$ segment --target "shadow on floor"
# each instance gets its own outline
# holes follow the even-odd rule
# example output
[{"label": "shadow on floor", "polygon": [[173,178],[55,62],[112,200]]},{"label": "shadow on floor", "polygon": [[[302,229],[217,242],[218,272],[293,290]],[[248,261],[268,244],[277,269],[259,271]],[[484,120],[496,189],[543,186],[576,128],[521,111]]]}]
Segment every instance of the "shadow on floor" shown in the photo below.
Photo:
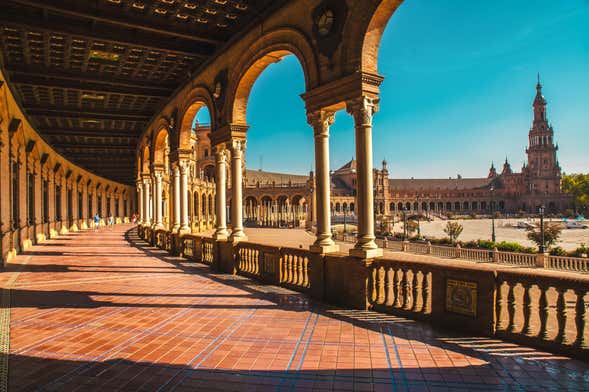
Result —
[{"label": "shadow on floor", "polygon": [[495,368],[488,365],[456,367],[440,367],[410,368],[393,365],[389,368],[336,369],[334,365],[326,369],[312,370],[304,369],[304,361],[296,360],[289,364],[288,370],[249,370],[253,368],[266,369],[271,366],[272,360],[258,358],[253,366],[234,366],[230,369],[201,367],[204,362],[215,354],[215,349],[205,352],[198,352],[184,365],[174,365],[166,362],[132,361],[114,356],[98,360],[80,361],[42,358],[14,355],[10,356],[9,391],[48,390],[54,391],[75,390],[128,391],[195,391],[199,390],[214,391],[308,391],[312,390],[335,391],[351,390],[374,391],[440,391],[444,390],[485,391],[535,390],[548,391],[577,390],[583,387],[582,380],[568,373],[558,372],[544,378],[524,377],[515,380],[497,373]]}]

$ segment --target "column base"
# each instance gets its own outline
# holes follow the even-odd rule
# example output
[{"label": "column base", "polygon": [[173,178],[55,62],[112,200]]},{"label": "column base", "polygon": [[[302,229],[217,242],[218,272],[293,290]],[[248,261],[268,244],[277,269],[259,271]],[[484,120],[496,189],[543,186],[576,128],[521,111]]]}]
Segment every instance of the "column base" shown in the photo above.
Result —
[{"label": "column base", "polygon": [[325,254],[338,252],[340,248],[339,245],[334,243],[335,244],[327,245],[322,245],[314,244],[309,247],[310,251],[314,253]]},{"label": "column base", "polygon": [[354,248],[350,249],[349,254],[351,257],[355,257],[363,259],[371,259],[381,257],[383,256],[383,249],[379,248],[371,248],[367,249],[361,248]]},{"label": "column base", "polygon": [[59,232],[60,235],[64,235],[69,233],[68,229],[64,226],[62,226]]},{"label": "column base", "polygon": [[227,241],[229,236],[227,232],[215,232],[212,236],[213,239],[217,241]]},{"label": "column base", "polygon": [[191,231],[190,227],[186,226],[182,227],[181,226],[178,230],[178,234],[183,235],[187,234],[191,234]]},{"label": "column base", "polygon": [[247,241],[248,239],[247,235],[245,235],[242,231],[242,234],[237,236],[232,236],[234,235],[229,236],[228,241],[235,244],[239,242]]},{"label": "column base", "polygon": [[153,228],[155,230],[160,230],[165,229],[164,225],[161,223],[156,224]]}]

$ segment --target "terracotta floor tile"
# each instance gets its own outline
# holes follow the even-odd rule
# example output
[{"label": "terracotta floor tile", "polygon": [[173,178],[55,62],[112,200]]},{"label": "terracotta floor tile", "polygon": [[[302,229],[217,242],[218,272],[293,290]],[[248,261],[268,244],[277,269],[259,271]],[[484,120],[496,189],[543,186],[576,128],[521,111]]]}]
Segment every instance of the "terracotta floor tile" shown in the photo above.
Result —
[{"label": "terracotta floor tile", "polygon": [[[304,391],[390,391],[503,390],[507,389],[534,390],[589,390],[589,364],[496,340],[486,340],[487,351],[447,340],[455,336],[434,331],[428,325],[417,322],[396,322],[374,314],[370,322],[360,322],[362,314],[349,311],[346,317],[330,317],[330,307],[312,303],[300,293],[260,285],[244,277],[211,274],[206,266],[170,256],[138,239],[134,227],[121,225],[107,231],[74,233],[37,246],[14,261],[20,272],[12,288],[9,372],[9,390],[101,391],[206,390],[273,391],[279,390]],[[7,282],[15,271],[0,273],[0,282]],[[478,342],[481,338],[463,336],[463,342]],[[501,349],[513,355],[502,357]]]}]

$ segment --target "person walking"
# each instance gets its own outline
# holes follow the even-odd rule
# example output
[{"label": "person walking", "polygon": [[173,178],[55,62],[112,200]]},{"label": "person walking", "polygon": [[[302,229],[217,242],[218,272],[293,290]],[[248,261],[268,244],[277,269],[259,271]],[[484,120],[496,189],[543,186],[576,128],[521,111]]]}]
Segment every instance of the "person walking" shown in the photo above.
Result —
[{"label": "person walking", "polygon": [[100,215],[97,213],[94,217],[94,231],[98,231],[98,230],[100,226]]},{"label": "person walking", "polygon": [[136,224],[137,222],[137,217],[135,213],[133,213],[131,219],[133,224]]},{"label": "person walking", "polygon": [[114,225],[114,221],[115,221],[113,216],[112,213],[109,217],[108,222],[109,228],[110,226],[111,230]]}]

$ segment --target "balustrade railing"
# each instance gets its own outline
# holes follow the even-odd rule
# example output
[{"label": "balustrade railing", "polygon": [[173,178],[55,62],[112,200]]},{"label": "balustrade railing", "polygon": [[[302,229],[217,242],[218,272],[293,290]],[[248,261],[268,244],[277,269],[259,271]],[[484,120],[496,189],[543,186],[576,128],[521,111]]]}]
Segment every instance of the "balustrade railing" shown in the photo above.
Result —
[{"label": "balustrade railing", "polygon": [[395,261],[382,259],[374,261],[369,267],[369,281],[368,288],[369,296],[368,301],[374,310],[389,313],[404,315],[410,314],[415,318],[424,318],[431,313],[431,269],[427,264]]},{"label": "balustrade railing", "polygon": [[263,258],[263,251],[261,250],[262,246],[244,242],[237,244],[235,251],[237,272],[245,275],[257,277],[260,275],[261,265],[260,259]]},{"label": "balustrade railing", "polygon": [[280,284],[299,291],[307,291],[310,287],[310,252],[306,250],[294,248],[280,248],[279,279]]},{"label": "balustrade railing", "polygon": [[497,262],[502,263],[518,265],[523,266],[534,267],[536,264],[536,254],[531,254],[516,252],[497,252]]},{"label": "balustrade railing", "polygon": [[[307,293],[315,298],[328,299],[351,306],[364,307],[385,313],[442,324],[453,317],[453,326],[459,329],[465,324],[481,333],[580,357],[588,356],[589,332],[587,325],[589,298],[589,276],[535,269],[520,268],[516,269],[498,264],[481,266],[466,265],[446,260],[402,261],[380,258],[365,262],[343,255],[324,256],[314,255],[308,250],[241,242],[233,246],[233,258],[226,266],[240,274],[268,283]],[[453,247],[434,246],[425,243],[413,244],[406,242],[401,244],[408,251],[455,259],[459,257],[480,262],[496,260],[511,264],[535,266],[536,258],[545,256]],[[179,236],[181,256],[219,267],[217,245],[212,238],[193,235]],[[548,268],[580,270],[588,266],[572,258],[545,255]],[[146,227],[139,230],[141,235],[165,246],[174,239],[174,235]],[[455,290],[453,295],[448,296],[448,290]]]},{"label": "balustrade railing", "polygon": [[589,344],[587,322],[587,308],[589,304],[586,297],[589,291],[589,280],[582,276],[578,279],[545,274],[503,270],[497,272],[496,281],[495,322],[495,329],[497,334],[514,340],[539,346],[567,351],[578,349],[587,350]]},{"label": "balustrade railing", "polygon": [[432,255],[444,258],[457,258],[458,256],[458,249],[454,247],[444,246],[431,246],[431,253]]},{"label": "balustrade railing", "polygon": [[494,250],[482,249],[460,248],[459,251],[459,258],[462,259],[479,262],[489,262],[493,261],[493,256]]},{"label": "balustrade railing", "polygon": [[570,257],[562,256],[549,256],[546,268],[562,270],[574,271],[585,272],[589,272],[589,259],[585,258]]},{"label": "balustrade railing", "polygon": [[212,264],[214,260],[214,240],[211,238],[206,237],[202,237],[201,248],[201,261],[206,264]]}]

